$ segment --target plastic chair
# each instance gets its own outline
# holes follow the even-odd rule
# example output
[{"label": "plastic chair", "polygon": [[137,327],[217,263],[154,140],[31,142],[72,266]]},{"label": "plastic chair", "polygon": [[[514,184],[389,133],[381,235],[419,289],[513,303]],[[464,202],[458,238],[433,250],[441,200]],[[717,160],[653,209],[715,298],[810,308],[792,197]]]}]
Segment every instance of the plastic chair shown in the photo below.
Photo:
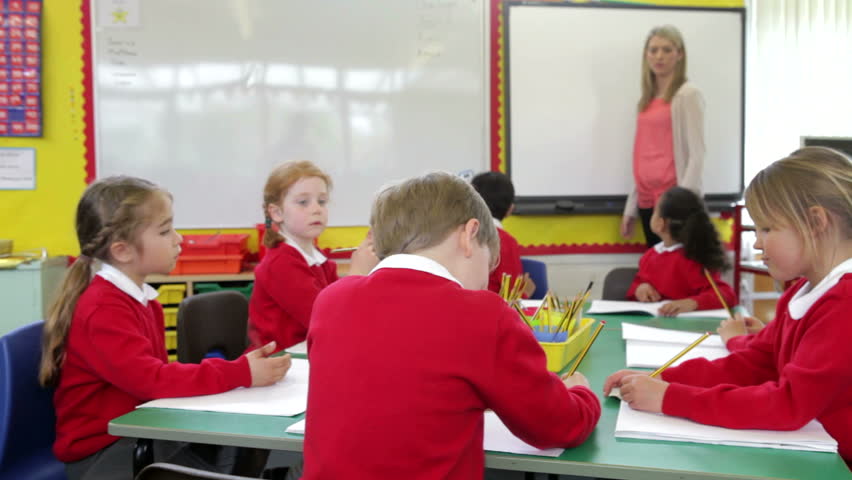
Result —
[{"label": "plastic chair", "polygon": [[183,363],[198,363],[209,354],[232,360],[237,358],[244,353],[247,347],[248,299],[238,291],[224,290],[189,296],[182,301],[179,307],[177,325],[177,360]]},{"label": "plastic chair", "polygon": [[529,274],[530,277],[536,285],[536,289],[530,297],[532,299],[543,299],[548,289],[547,272],[546,265],[544,262],[537,260],[523,258],[521,259],[523,270],[524,272]]},{"label": "plastic chair", "polygon": [[250,477],[239,476],[207,471],[168,463],[153,463],[140,471],[134,480],[199,480],[203,479],[218,480],[242,480],[254,478]]},{"label": "plastic chair", "polygon": [[64,464],[56,459],[51,450],[55,437],[55,415],[52,399],[53,391],[39,386],[38,375],[41,352],[41,339],[44,322],[39,321],[16,329],[0,338],[0,478],[38,480],[66,480]]},{"label": "plastic chair", "polygon": [[631,267],[619,267],[609,271],[605,277],[603,287],[602,300],[626,300],[627,293],[639,268]]},{"label": "plastic chair", "polygon": [[[178,310],[177,331],[177,353],[178,361],[184,363],[199,363],[205,358],[213,357],[234,360],[241,356],[248,347],[247,331],[248,325],[248,300],[243,294],[233,290],[223,290],[189,296],[181,302]],[[233,472],[253,474],[262,472],[269,455],[269,450],[249,448],[238,448]],[[197,478],[195,477],[162,477],[166,478]],[[197,477],[200,478],[230,478],[226,477]]]}]

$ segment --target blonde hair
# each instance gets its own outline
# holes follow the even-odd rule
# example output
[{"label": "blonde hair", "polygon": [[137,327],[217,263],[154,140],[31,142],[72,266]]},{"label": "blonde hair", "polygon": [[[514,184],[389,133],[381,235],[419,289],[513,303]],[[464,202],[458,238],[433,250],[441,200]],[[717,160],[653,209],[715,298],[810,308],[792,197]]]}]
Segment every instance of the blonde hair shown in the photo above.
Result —
[{"label": "blonde hair", "polygon": [[745,192],[745,203],[751,217],[759,225],[783,225],[792,227],[804,243],[806,251],[815,259],[819,250],[818,233],[813,230],[810,208],[816,206],[824,208],[829,214],[829,222],[846,239],[852,238],[852,160],[838,151],[824,147],[806,147],[795,151],[787,157],[771,164],[756,175]]},{"label": "blonde hair", "polygon": [[262,207],[267,228],[263,241],[264,247],[273,248],[283,241],[281,235],[271,233],[271,221],[268,211],[268,206],[279,204],[292,185],[303,178],[316,177],[322,179],[330,190],[332,186],[331,177],[310,161],[294,161],[281,164],[273,169],[268,178],[264,187]]},{"label": "blonde hair", "polygon": [[78,204],[76,214],[76,231],[81,254],[67,272],[56,299],[50,308],[44,327],[42,342],[42,353],[39,377],[40,383],[45,386],[55,386],[58,382],[62,364],[65,356],[65,346],[77,301],[88,286],[93,274],[92,265],[95,260],[110,262],[110,246],[116,241],[124,241],[136,244],[140,231],[151,221],[152,213],[149,203],[157,193],[168,196],[167,192],[147,180],[124,176],[103,178],[91,184],[84,192]]},{"label": "blonde hair", "polygon": [[475,237],[480,245],[489,246],[492,265],[496,263],[499,256],[499,238],[490,211],[481,196],[463,179],[445,172],[433,172],[384,188],[377,196],[372,208],[370,222],[375,252],[380,260],[394,254],[413,253],[437,245],[444,241],[451,232],[471,219],[477,219],[480,225]]},{"label": "blonde hair", "polygon": [[641,95],[638,105],[638,111],[642,112],[651,102],[656,94],[656,77],[650,67],[647,57],[648,45],[652,37],[656,36],[670,41],[683,56],[675,67],[673,78],[662,98],[669,104],[677,91],[687,80],[686,74],[687,64],[687,54],[683,38],[679,30],[671,25],[664,25],[653,28],[647,36],[642,53],[641,82]]}]

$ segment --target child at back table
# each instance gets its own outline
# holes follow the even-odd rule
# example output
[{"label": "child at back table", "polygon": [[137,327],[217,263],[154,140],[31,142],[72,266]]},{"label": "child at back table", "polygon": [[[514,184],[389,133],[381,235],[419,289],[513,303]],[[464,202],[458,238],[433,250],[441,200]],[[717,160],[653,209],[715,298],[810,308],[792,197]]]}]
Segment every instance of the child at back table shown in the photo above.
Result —
[{"label": "child at back table", "polygon": [[304,479],[372,478],[377,479],[483,479],[484,463],[483,438],[484,409],[493,409],[510,430],[526,442],[540,448],[577,446],[588,437],[600,417],[600,403],[580,373],[564,379],[547,371],[545,355],[529,328],[499,295],[484,290],[499,247],[497,233],[486,205],[469,184],[449,173],[431,173],[384,189],[374,203],[370,220],[376,254],[382,260],[368,276],[347,277],[326,288],[316,299],[308,336],[311,367],[306,425]]},{"label": "child at back table", "polygon": [[[520,248],[515,238],[503,229],[501,221],[511,214],[514,207],[514,187],[509,177],[501,172],[484,172],[477,175],[472,179],[471,184],[484,200],[490,211],[497,228],[500,242],[499,262],[495,269],[489,274],[488,291],[499,292],[503,275],[507,274],[513,278],[524,275],[520,254]],[[528,279],[524,293],[527,298],[535,291],[535,283]]]},{"label": "child at back table", "polygon": [[689,418],[701,423],[741,429],[795,430],[816,418],[838,442],[840,455],[852,465],[852,351],[849,347],[852,329],[849,313],[852,309],[852,161],[837,151],[820,147],[805,147],[759,172],[745,192],[746,206],[756,226],[757,236],[755,247],[763,251],[763,258],[773,279],[783,282],[801,278],[783,294],[778,302],[775,319],[726,357],[717,360],[693,359],[666,370],[657,378],[651,378],[645,373],[622,370],[610,376],[605,383],[605,394],[618,385],[622,397],[633,408]]},{"label": "child at back table", "polygon": [[[336,262],[327,259],[315,246],[314,241],[327,227],[329,194],[331,178],[310,161],[283,163],[270,173],[264,189],[263,209],[267,228],[263,240],[268,251],[255,270],[255,283],[249,306],[249,337],[252,347],[275,341],[280,348],[286,348],[305,340],[314,300],[319,291],[339,279]],[[377,262],[368,237],[352,255],[350,275],[366,274]]]},{"label": "child at back table", "polygon": [[710,272],[727,305],[735,304],[735,294],[732,288],[720,278],[719,271],[729,266],[717,232],[710,219],[700,197],[691,190],[681,187],[673,187],[664,193],[655,207],[650,222],[650,227],[662,240],[643,255],[639,263],[639,270],[627,293],[628,299],[635,299],[644,302],[655,302],[666,299],[672,299],[659,309],[660,315],[673,316],[683,312],[723,308],[705,275],[704,270]]},{"label": "child at back table", "polygon": [[[172,227],[172,196],[150,182],[132,177],[109,177],[95,182],[87,188],[77,207],[76,228],[81,253],[68,272],[44,327],[42,357],[39,379],[43,385],[57,388],[54,397],[57,436],[53,449],[58,459],[66,463],[67,478],[126,479],[131,477],[134,439],[120,439],[107,433],[108,422],[135,409],[138,404],[155,399],[220,393],[238,387],[271,385],[281,379],[291,364],[288,355],[276,358],[266,356],[275,351],[275,344],[270,344],[232,361],[208,359],[199,364],[168,363],[165,346],[163,309],[156,300],[157,292],[143,281],[147,275],[170,273],[180,251],[181,236]],[[185,445],[156,441],[154,445],[155,461],[167,461],[200,468],[217,469],[193,454]]]}]

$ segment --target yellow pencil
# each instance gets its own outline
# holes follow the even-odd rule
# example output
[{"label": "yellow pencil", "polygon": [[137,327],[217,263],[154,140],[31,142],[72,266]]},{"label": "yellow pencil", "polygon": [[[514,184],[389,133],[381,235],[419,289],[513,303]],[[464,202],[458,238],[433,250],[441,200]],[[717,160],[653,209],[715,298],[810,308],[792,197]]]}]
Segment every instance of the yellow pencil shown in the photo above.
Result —
[{"label": "yellow pencil", "polygon": [[704,274],[718,298],[724,308],[732,319],[734,318],[734,312],[729,308],[719,290],[708,270],[705,267]]},{"label": "yellow pencil", "polygon": [[601,321],[594,332],[586,345],[579,355],[577,360],[567,374],[562,378],[569,377],[574,374],[579,365],[589,350],[602,329],[606,323],[605,321]]},{"label": "yellow pencil", "polygon": [[707,332],[704,334],[691,344],[686,347],[672,358],[656,370],[649,375],[653,378],[658,375],[691,350],[711,335],[711,332]]}]

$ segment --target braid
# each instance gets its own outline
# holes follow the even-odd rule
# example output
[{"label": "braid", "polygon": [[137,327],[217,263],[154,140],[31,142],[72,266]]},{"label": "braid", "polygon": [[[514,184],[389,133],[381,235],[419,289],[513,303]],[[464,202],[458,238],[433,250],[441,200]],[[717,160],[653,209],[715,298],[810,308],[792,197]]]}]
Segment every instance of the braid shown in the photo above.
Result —
[{"label": "braid", "polygon": [[86,190],[77,206],[76,219],[76,229],[81,254],[68,271],[55,301],[51,306],[45,323],[42,338],[42,355],[39,376],[40,383],[45,386],[55,386],[58,382],[62,364],[65,357],[65,345],[73,316],[78,300],[88,286],[93,273],[92,268],[94,260],[109,262],[110,246],[117,241],[133,241],[136,232],[147,220],[143,207],[155,192],[164,192],[152,183],[138,178],[120,176],[102,179],[90,185]]}]

